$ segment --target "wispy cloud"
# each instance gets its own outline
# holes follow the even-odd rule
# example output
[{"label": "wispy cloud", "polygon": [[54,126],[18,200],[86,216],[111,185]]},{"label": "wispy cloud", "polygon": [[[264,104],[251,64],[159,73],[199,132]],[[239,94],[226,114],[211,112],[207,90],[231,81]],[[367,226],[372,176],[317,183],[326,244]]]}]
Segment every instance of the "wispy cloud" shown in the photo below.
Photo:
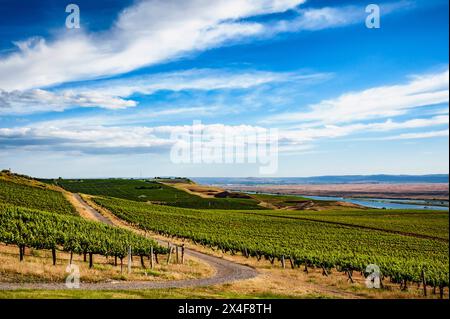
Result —
[{"label": "wispy cloud", "polygon": [[436,126],[443,125],[449,125],[449,116],[436,116],[431,118],[425,118],[408,120],[403,122],[397,122],[390,120],[385,121],[387,122],[379,123],[373,123],[365,125],[366,130],[375,131],[385,131],[407,129],[414,129],[419,128]]},{"label": "wispy cloud", "polygon": [[[169,0],[141,0],[122,12],[110,30],[98,33],[90,33],[82,29],[78,33],[62,31],[54,41],[41,38],[32,38],[25,41],[16,42],[18,51],[0,57],[0,89],[7,91],[43,88],[61,83],[106,77],[124,73],[147,66],[169,61],[189,54],[232,43],[244,39],[269,37],[284,32],[310,31],[349,25],[359,22],[363,23],[365,16],[364,6],[314,8],[299,10],[299,6],[306,0],[187,0],[183,1]],[[288,10],[297,10],[297,18],[267,22],[255,22],[248,19],[257,16],[284,12]],[[409,5],[403,1],[384,5],[384,15]]]},{"label": "wispy cloud", "polygon": [[128,101],[118,97],[97,92],[76,92],[68,90],[61,92],[53,92],[40,89],[32,89],[34,90],[20,91],[17,90],[10,92],[0,90],[0,114],[29,114],[37,112],[52,111],[60,112],[73,107],[99,107],[111,109],[119,109],[137,106],[136,101]]},{"label": "wispy cloud", "polygon": [[303,74],[291,72],[270,72],[254,70],[208,69],[195,69],[189,70],[148,75],[144,75],[114,80],[99,81],[86,87],[77,88],[86,91],[100,91],[112,95],[126,97],[136,93],[148,95],[163,90],[177,91],[188,90],[209,90],[232,89],[246,89],[270,83],[300,81],[305,81],[319,79],[327,76],[327,74]]},{"label": "wispy cloud", "polygon": [[[448,127],[449,121],[448,116],[436,116],[431,118],[425,118],[415,119],[399,122],[388,120],[384,122],[363,123],[359,123],[344,125],[328,125],[315,127],[290,129],[283,133],[283,136],[287,143],[308,143],[323,139],[332,139],[349,136],[357,134],[380,133],[403,130],[409,130],[447,125]],[[362,140],[383,139],[387,139],[384,137],[377,137],[373,138],[366,138]],[[403,133],[397,135],[396,139],[401,136],[409,136]],[[420,136],[425,133],[416,133]],[[414,136],[415,132],[410,135]]]},{"label": "wispy cloud", "polygon": [[[284,32],[313,31],[346,26],[364,22],[367,16],[365,9],[366,4],[361,4],[359,5],[355,5],[339,7],[325,7],[321,8],[297,9],[298,16],[291,20],[279,21],[267,27],[268,31],[272,33]],[[380,9],[385,16],[398,10],[412,7],[412,3],[409,1],[398,1],[400,2],[395,2],[380,4]]]},{"label": "wispy cloud", "polygon": [[191,53],[222,45],[226,42],[263,33],[263,26],[257,23],[241,21],[254,16],[283,12],[295,8],[304,2],[304,0],[196,0],[178,1],[142,0],[123,11],[110,30],[98,33],[78,32],[62,32],[56,40],[48,41],[42,38],[33,38],[17,43],[18,51],[3,57],[0,61],[0,88],[7,91],[33,89],[76,80],[84,80],[124,73],[146,66],[167,61]]},{"label": "wispy cloud", "polygon": [[56,127],[80,130],[84,127],[103,127],[138,126],[148,125],[149,122],[158,121],[172,121],[183,120],[187,117],[191,118],[206,117],[226,113],[221,106],[212,105],[206,106],[195,106],[151,109],[135,109],[133,112],[125,114],[121,112],[114,112],[111,114],[83,115],[64,117],[60,119],[48,120],[37,122],[32,125],[35,127]]},{"label": "wispy cloud", "polygon": [[282,114],[273,117],[268,121],[275,122],[299,122],[318,121],[324,123],[334,123],[353,122],[359,120],[398,116],[406,113],[410,110],[418,107],[441,104],[449,102],[449,72],[448,69],[446,71],[437,73],[421,75],[412,77],[408,83],[388,86],[384,86],[373,88],[358,92],[352,92],[344,94],[334,99],[325,100],[313,105],[309,106],[309,111],[294,112]]},{"label": "wispy cloud", "polygon": [[448,129],[446,130],[435,131],[427,132],[409,133],[405,133],[393,136],[378,138],[378,140],[396,140],[417,139],[422,139],[440,137],[448,137],[449,135],[449,131]]},{"label": "wispy cloud", "polygon": [[[167,151],[177,142],[171,138],[173,133],[188,132],[193,129],[191,125],[135,126],[111,126],[94,122],[72,121],[47,121],[23,127],[7,128],[0,128],[0,144],[2,148],[21,148],[39,150],[48,150],[77,151],[83,153],[107,154],[116,153],[146,153]],[[279,129],[280,152],[296,152],[310,150],[318,141],[340,138],[360,134],[406,130],[434,127],[448,125],[448,116],[437,116],[432,118],[422,119],[416,119],[400,122],[389,121],[377,123],[342,125],[330,125],[323,127],[296,129]],[[219,132],[230,131],[237,136],[244,135],[249,131],[264,131],[265,127],[250,125],[236,125],[210,124],[201,126],[206,139],[215,137]],[[443,136],[448,136],[448,130],[433,131],[412,133],[401,133],[391,137],[379,136],[367,138],[384,140],[429,138]]]},{"label": "wispy cloud", "polygon": [[[114,153],[118,154],[147,153],[167,151],[179,141],[174,137],[174,133],[192,133],[193,125],[172,125],[149,127],[140,126],[134,127],[79,126],[67,127],[49,126],[44,123],[33,127],[0,128],[0,148],[7,149],[12,147],[16,149],[20,148],[38,151],[64,151],[68,150],[81,153],[110,154]],[[213,124],[209,125],[203,125],[199,128],[204,132],[205,139],[211,138],[213,140],[216,135],[225,131],[232,132],[236,136],[246,136],[247,132],[266,131],[261,127],[246,125],[231,126],[220,124]]]},{"label": "wispy cloud", "polygon": [[66,109],[77,107],[97,107],[109,109],[122,109],[136,106],[138,102],[130,98],[133,94],[150,95],[161,90],[177,92],[185,90],[195,90],[204,91],[221,90],[248,89],[271,83],[315,81],[329,77],[327,74],[300,74],[291,72],[281,73],[252,70],[245,71],[233,70],[194,69],[189,70],[131,77],[113,80],[102,80],[79,86],[73,86],[69,89],[62,89],[50,90],[36,89],[21,91],[17,90],[10,92],[0,90],[0,114],[28,114],[45,111],[62,111]]}]

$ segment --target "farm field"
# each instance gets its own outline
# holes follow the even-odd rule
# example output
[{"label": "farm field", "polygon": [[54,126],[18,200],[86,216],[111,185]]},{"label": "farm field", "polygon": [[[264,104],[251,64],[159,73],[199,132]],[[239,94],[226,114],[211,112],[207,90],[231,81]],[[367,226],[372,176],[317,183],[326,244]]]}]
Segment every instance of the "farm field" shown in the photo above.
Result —
[{"label": "farm field", "polygon": [[[420,296],[420,289],[414,289],[404,294],[397,288],[378,292],[350,289],[363,289],[367,264],[380,265],[384,285],[406,288],[422,283],[424,273],[430,290],[436,289],[446,296],[448,289],[448,212],[410,210],[379,210],[340,206],[333,202],[312,201],[301,197],[257,194],[251,196],[255,202],[271,206],[269,210],[259,206],[255,209],[229,209],[234,206],[223,205],[226,209],[195,209],[171,206],[171,195],[194,204],[211,199],[222,201],[231,198],[202,198],[165,184],[135,180],[95,180],[90,184],[78,181],[73,183],[76,187],[53,183],[43,184],[34,180],[3,175],[0,179],[0,262],[0,283],[27,282],[61,282],[64,277],[64,264],[71,260],[82,265],[84,282],[101,284],[109,280],[128,281],[162,281],[187,278],[198,278],[214,272],[205,263],[189,259],[185,265],[170,265],[160,264],[148,272],[141,263],[153,252],[160,255],[160,262],[168,259],[168,250],[155,241],[164,239],[199,250],[204,253],[254,267],[260,275],[256,279],[218,287],[177,289],[165,293],[166,297],[182,298],[182,296],[224,298],[238,297],[285,298],[289,297],[316,298],[323,296],[350,297],[395,297]],[[66,198],[69,190],[85,193],[100,193],[104,194],[83,196],[101,214],[114,214],[119,221],[129,222],[109,225],[83,219]],[[140,293],[122,290],[110,294],[117,296],[157,298],[165,294],[160,290],[144,290]],[[123,264],[130,246],[134,254],[133,275],[123,275]],[[76,296],[76,293],[57,294],[38,290],[35,296]],[[139,192],[161,191],[158,196],[153,193],[154,205]],[[29,291],[3,293],[7,297],[29,296]],[[104,293],[86,293],[85,297],[108,296]],[[280,283],[288,288],[278,290]],[[339,289],[333,289],[328,285],[338,285]],[[233,287],[233,292],[228,292],[227,287]]]},{"label": "farm field", "polygon": [[136,235],[128,231],[98,223],[88,221],[76,216],[67,216],[59,214],[27,209],[1,204],[0,209],[0,242],[16,245],[23,249],[27,247],[37,249],[61,250],[78,254],[86,253],[117,257],[123,260],[130,246],[135,254],[141,256],[150,256],[150,248],[154,247],[156,253],[166,253],[165,249],[161,248],[155,241]]},{"label": "farm field", "polygon": [[62,193],[54,190],[47,189],[43,186],[39,187],[35,187],[11,181],[0,179],[0,203],[6,203],[21,207],[30,208],[64,214],[75,214],[75,210],[65,198]]},{"label": "farm field", "polygon": [[[149,256],[151,251],[157,254],[167,254],[167,248],[162,248],[153,240],[136,234],[130,231],[86,220],[77,215],[74,207],[68,202],[63,194],[55,190],[49,189],[35,181],[2,176],[0,183],[0,243],[8,245],[8,250],[14,247],[17,254],[17,262],[25,260],[25,252],[31,250],[38,254],[47,252],[51,252],[51,258],[48,264],[56,265],[59,254],[70,254],[71,258],[75,255],[89,255],[89,268],[94,268],[94,256],[112,257],[122,261],[127,254],[130,247],[136,256]],[[9,277],[8,273],[2,274],[5,269],[0,269],[0,276]],[[10,272],[14,272],[14,268],[10,268]]]},{"label": "farm field", "polygon": [[440,239],[448,241],[449,235],[449,212],[424,210],[398,210],[360,209],[344,208],[336,209],[332,208],[328,210],[321,210],[320,212],[304,210],[305,211],[290,211],[284,210],[255,212],[258,214],[282,218],[287,218],[320,221],[352,226],[351,225],[384,230],[395,232]]},{"label": "farm field", "polygon": [[[450,301],[450,123],[449,0],[322,1],[318,0],[97,0],[62,1],[42,0],[0,0],[0,303],[3,313],[66,314],[94,316],[97,310],[104,317],[140,316],[191,319],[303,317],[310,311],[316,316],[376,313],[383,317],[396,311],[403,317],[421,310],[431,314]],[[75,299],[60,313],[47,301],[37,299]]]},{"label": "farm field", "polygon": [[[204,211],[160,206],[110,198],[96,198],[94,202],[108,209],[119,217],[142,228],[166,235],[172,235],[191,239],[196,242],[208,246],[216,246],[223,250],[235,253],[239,252],[260,258],[275,259],[291,258],[293,264],[309,267],[323,268],[325,272],[336,268],[349,274],[353,271],[364,271],[368,264],[376,264],[380,266],[383,274],[398,283],[420,282],[422,271],[426,271],[429,285],[444,287],[448,286],[449,252],[448,241],[395,234],[380,230],[362,229],[357,227],[328,224],[321,222],[295,218],[282,218],[259,212],[254,214],[247,211]],[[409,222],[406,221],[394,229],[402,233],[402,226]],[[448,221],[441,219],[443,225],[436,228],[443,229]]]},{"label": "farm field", "polygon": [[258,205],[258,201],[251,199],[225,198],[203,198],[166,185],[155,181],[115,179],[87,179],[85,180],[46,180],[47,183],[54,183],[73,193],[80,193],[94,195],[108,196],[142,202],[157,202],[157,203],[171,206],[189,208],[214,209],[263,209]]}]

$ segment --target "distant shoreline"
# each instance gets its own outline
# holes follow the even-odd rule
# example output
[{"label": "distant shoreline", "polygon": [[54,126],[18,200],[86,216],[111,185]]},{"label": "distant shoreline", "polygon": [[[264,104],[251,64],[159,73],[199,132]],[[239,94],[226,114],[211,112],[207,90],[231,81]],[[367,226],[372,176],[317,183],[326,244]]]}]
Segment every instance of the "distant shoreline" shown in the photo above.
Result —
[{"label": "distant shoreline", "polygon": [[191,177],[191,179],[200,184],[217,185],[265,185],[269,186],[278,185],[313,185],[318,184],[322,185],[335,184],[361,184],[365,185],[370,184],[449,184],[449,174],[443,174],[411,175],[392,175],[378,174],[376,175],[334,175],[322,176],[300,177],[240,177]]},{"label": "distant shoreline", "polygon": [[221,185],[222,188],[234,191],[269,193],[291,195],[308,196],[330,196],[356,198],[378,198],[393,199],[424,200],[440,200],[449,201],[449,187],[448,183],[421,183],[399,184],[384,184],[317,184],[273,185]]}]

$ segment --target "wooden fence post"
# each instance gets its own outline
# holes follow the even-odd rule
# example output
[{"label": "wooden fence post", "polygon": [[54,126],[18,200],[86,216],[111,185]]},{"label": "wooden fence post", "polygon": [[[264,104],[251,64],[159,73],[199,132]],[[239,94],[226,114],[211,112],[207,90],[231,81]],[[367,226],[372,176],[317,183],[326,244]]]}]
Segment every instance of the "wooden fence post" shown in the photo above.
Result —
[{"label": "wooden fence post", "polygon": [[283,255],[281,259],[282,267],[284,270],[286,267],[285,260],[285,256]]},{"label": "wooden fence post", "polygon": [[53,265],[56,265],[56,249],[54,248],[52,248],[52,253]]},{"label": "wooden fence post", "polygon": [[140,257],[141,263],[141,267],[145,269],[146,269],[145,263],[144,260],[144,255],[141,255]]},{"label": "wooden fence post", "polygon": [[169,254],[167,260],[167,264],[169,264],[171,259],[172,251],[173,248],[169,246]]},{"label": "wooden fence post", "polygon": [[184,243],[181,248],[181,260],[182,264],[184,264],[185,254],[185,248]]},{"label": "wooden fence post", "polygon": [[132,261],[131,252],[131,246],[129,246],[128,251],[128,274],[131,274]]},{"label": "wooden fence post", "polygon": [[154,255],[153,250],[153,246],[151,246],[150,251],[150,259],[151,269],[155,268],[154,267],[154,258],[153,253]]}]

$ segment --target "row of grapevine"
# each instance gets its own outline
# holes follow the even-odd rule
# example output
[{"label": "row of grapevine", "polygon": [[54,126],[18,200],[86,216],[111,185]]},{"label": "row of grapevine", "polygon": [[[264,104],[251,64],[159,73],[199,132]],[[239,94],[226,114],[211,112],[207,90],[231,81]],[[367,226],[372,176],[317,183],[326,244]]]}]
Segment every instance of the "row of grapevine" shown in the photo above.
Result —
[{"label": "row of grapevine", "polygon": [[391,281],[404,284],[411,282],[422,283],[424,271],[429,285],[436,287],[447,287],[449,282],[449,251],[448,242],[401,235],[386,232],[335,225],[306,220],[287,218],[279,218],[267,215],[233,211],[202,211],[154,205],[110,198],[95,198],[96,203],[108,209],[119,217],[143,229],[154,231],[164,235],[188,238],[199,244],[216,247],[224,251],[235,253],[240,252],[248,256],[270,259],[290,259],[293,265],[308,267],[319,267],[328,272],[334,268],[346,272],[359,271],[364,272],[368,265],[375,264],[379,266],[384,276],[389,277]]},{"label": "row of grapevine", "polygon": [[155,241],[126,230],[94,222],[86,221],[79,217],[22,208],[0,203],[0,242],[19,246],[21,250],[25,247],[36,249],[61,250],[77,254],[97,254],[105,256],[112,256],[123,259],[126,255],[130,246],[134,256],[150,256],[152,247],[155,254],[167,254],[167,249],[159,246]]},{"label": "row of grapevine", "polygon": [[261,214],[292,218],[305,219],[335,223],[347,224],[369,228],[372,228],[401,233],[413,234],[419,236],[444,240],[448,241],[449,237],[449,213],[445,211],[415,210],[390,210],[368,209],[361,210],[351,209],[332,209],[330,210],[324,210],[319,213],[312,211],[288,211],[284,210],[276,211],[261,211],[256,213]]},{"label": "row of grapevine", "polygon": [[0,202],[7,203],[12,205],[52,212],[61,214],[72,215],[76,215],[76,212],[73,206],[67,201],[62,193],[44,188],[30,186],[0,179]]}]

